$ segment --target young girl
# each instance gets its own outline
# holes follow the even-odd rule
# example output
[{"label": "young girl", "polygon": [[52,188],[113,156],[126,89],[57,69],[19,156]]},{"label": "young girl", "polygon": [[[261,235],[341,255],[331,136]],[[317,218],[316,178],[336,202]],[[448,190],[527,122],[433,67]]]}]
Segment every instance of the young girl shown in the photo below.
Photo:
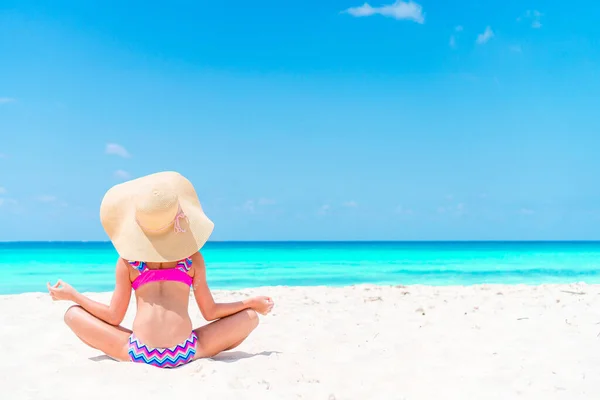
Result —
[{"label": "young girl", "polygon": [[[204,214],[193,186],[186,178],[175,172],[161,172],[116,185],[107,192],[102,202],[100,212],[102,225],[120,256],[116,265],[116,285],[109,305],[97,302],[79,293],[71,286],[60,280],[54,285],[47,284],[52,300],[67,300],[78,304],[68,309],[64,317],[66,324],[83,342],[117,360],[139,362],[161,367],[177,367],[198,358],[209,357],[238,346],[258,325],[258,313],[265,315],[271,311],[274,302],[268,297],[260,296],[233,303],[215,303],[207,285],[204,260],[199,250],[209,238],[214,226],[213,222]],[[193,330],[188,308],[191,287],[196,302],[204,318],[212,323]],[[131,331],[120,326],[129,305],[132,289],[135,290],[137,310]]]}]

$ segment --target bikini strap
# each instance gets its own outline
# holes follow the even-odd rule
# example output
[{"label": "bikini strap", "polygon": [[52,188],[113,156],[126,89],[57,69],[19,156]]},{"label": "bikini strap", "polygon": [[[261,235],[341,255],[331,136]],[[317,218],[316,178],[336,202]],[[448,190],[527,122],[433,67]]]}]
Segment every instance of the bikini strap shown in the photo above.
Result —
[{"label": "bikini strap", "polygon": [[184,272],[189,272],[191,268],[192,264],[192,261],[190,257],[187,258],[178,262],[177,267]]},{"label": "bikini strap", "polygon": [[[191,268],[192,264],[192,260],[189,257],[185,259],[178,262],[177,266],[181,271],[185,272],[189,272]],[[128,261],[131,266],[135,269],[141,273],[145,272],[147,269],[146,263],[142,261]]]},{"label": "bikini strap", "polygon": [[146,263],[142,261],[128,261],[131,266],[135,269],[141,273],[145,271],[146,269]]}]

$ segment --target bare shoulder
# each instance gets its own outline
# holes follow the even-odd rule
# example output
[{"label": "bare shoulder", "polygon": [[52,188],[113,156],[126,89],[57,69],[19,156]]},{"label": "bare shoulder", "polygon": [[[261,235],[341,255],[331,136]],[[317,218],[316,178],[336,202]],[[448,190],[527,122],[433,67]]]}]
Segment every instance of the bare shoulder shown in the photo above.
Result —
[{"label": "bare shoulder", "polygon": [[200,266],[204,267],[204,259],[201,253],[199,251],[195,253],[190,257],[194,265]]},{"label": "bare shoulder", "polygon": [[130,265],[128,261],[120,257],[119,257],[117,261],[116,266],[117,271],[122,270],[120,271],[126,270],[128,271]]},{"label": "bare shoulder", "polygon": [[205,262],[203,257],[201,253],[198,251],[191,256],[192,264],[193,269],[201,273],[204,273],[205,269]]},{"label": "bare shoulder", "polygon": [[131,274],[135,273],[135,269],[133,269],[128,261],[120,257],[119,257],[116,263],[116,271],[117,279],[121,278],[123,279],[127,279],[131,282],[134,278],[135,279]]}]

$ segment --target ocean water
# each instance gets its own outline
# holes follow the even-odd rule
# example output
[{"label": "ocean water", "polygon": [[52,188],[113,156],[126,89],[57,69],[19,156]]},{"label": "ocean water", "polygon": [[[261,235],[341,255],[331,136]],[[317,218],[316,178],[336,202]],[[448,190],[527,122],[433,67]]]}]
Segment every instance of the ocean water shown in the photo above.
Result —
[{"label": "ocean water", "polygon": [[[487,283],[526,284],[583,282],[600,283],[600,242],[208,242],[202,251],[206,261],[209,286],[214,289],[236,289],[262,286],[291,285],[318,285],[337,286],[367,283],[376,284],[391,284],[466,285]],[[109,242],[14,242],[0,244],[0,294],[46,291],[46,282],[54,282],[59,278],[68,282],[81,291],[109,291],[113,289],[117,253]]]}]

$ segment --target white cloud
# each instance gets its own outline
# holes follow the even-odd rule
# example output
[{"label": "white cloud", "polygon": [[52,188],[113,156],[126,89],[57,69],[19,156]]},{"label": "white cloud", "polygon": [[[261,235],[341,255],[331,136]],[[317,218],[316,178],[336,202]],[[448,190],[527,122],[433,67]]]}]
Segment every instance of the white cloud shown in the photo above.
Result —
[{"label": "white cloud", "polygon": [[277,204],[275,200],[267,198],[261,198],[258,200],[258,204],[264,206],[274,205]]},{"label": "white cloud", "polygon": [[509,48],[512,52],[521,53],[522,51],[522,47],[519,45],[513,45],[509,46]]},{"label": "white cloud", "polygon": [[122,170],[118,170],[114,172],[114,176],[117,178],[125,180],[130,178],[130,174],[126,171]]},{"label": "white cloud", "polygon": [[4,97],[0,97],[0,104],[6,104],[15,102],[16,100],[12,98]]},{"label": "white cloud", "polygon": [[0,187],[0,194],[6,194],[7,192],[7,191],[4,187]]},{"label": "white cloud", "polygon": [[476,43],[479,44],[484,44],[486,43],[495,36],[495,35],[490,26],[487,26],[483,33],[482,33],[477,36]]},{"label": "white cloud", "polygon": [[19,203],[17,200],[4,197],[0,197],[0,208],[4,207],[8,208],[8,210],[14,213],[19,213]]},{"label": "white cloud", "polygon": [[401,205],[399,205],[395,208],[394,212],[397,214],[404,215],[411,215],[413,214],[413,210],[409,208],[407,208]]},{"label": "white cloud", "polygon": [[457,216],[461,216],[465,214],[467,214],[467,208],[465,204],[463,203],[457,203],[456,205],[446,206],[441,206],[437,208],[437,213],[442,214],[451,214]]},{"label": "white cloud", "polygon": [[449,42],[449,46],[452,48],[455,48],[456,46],[456,40],[454,35],[451,35]]},{"label": "white cloud", "polygon": [[343,206],[349,208],[354,208],[358,207],[358,203],[357,202],[352,200],[353,201],[348,201],[343,203]]},{"label": "white cloud", "polygon": [[42,195],[38,197],[37,200],[44,203],[48,203],[55,202],[57,199],[57,197],[52,195]]},{"label": "white cloud", "polygon": [[130,155],[124,147],[118,144],[114,143],[108,143],[106,146],[105,150],[106,154],[115,155],[125,158],[129,158],[131,156]]},{"label": "white cloud", "polygon": [[365,3],[361,6],[348,8],[345,12],[355,17],[364,17],[376,15],[380,15],[400,20],[411,20],[421,24],[424,23],[424,17],[421,5],[418,4],[412,1],[405,2],[400,0],[396,0],[393,4],[385,5],[378,7],[373,7],[367,3]]},{"label": "white cloud", "polygon": [[258,200],[252,199],[247,200],[240,206],[233,207],[237,210],[241,210],[245,212],[253,214],[256,213],[260,213],[267,207],[273,206],[277,204],[275,200],[267,198],[259,198]]},{"label": "white cloud", "polygon": [[463,30],[463,26],[461,25],[457,25],[459,26],[455,26],[454,30],[456,33],[451,35],[449,41],[449,46],[452,48],[456,48],[457,42],[457,38]]},{"label": "white cloud", "polygon": [[517,18],[517,21],[527,20],[531,22],[531,27],[535,29],[538,29],[542,27],[541,20],[541,18],[543,15],[540,11],[536,10],[527,10],[523,15]]},{"label": "white cloud", "polygon": [[255,204],[254,200],[248,200],[243,204],[242,208],[243,210],[248,212],[250,213],[254,213],[255,211]]},{"label": "white cloud", "polygon": [[324,215],[328,213],[331,209],[331,206],[329,204],[325,204],[321,206],[318,211],[318,214]]}]

